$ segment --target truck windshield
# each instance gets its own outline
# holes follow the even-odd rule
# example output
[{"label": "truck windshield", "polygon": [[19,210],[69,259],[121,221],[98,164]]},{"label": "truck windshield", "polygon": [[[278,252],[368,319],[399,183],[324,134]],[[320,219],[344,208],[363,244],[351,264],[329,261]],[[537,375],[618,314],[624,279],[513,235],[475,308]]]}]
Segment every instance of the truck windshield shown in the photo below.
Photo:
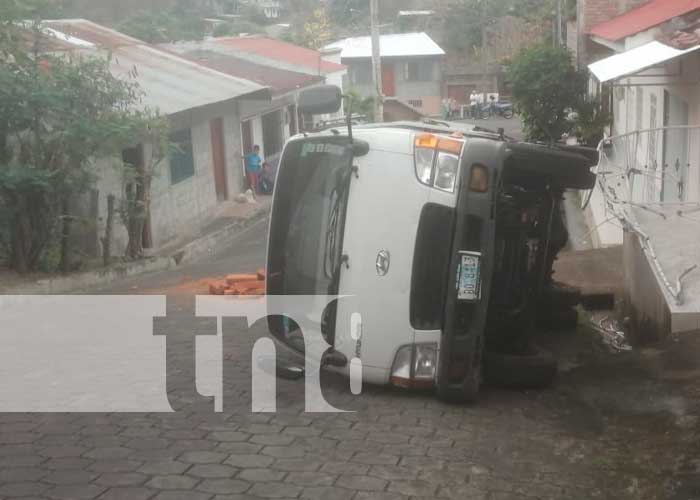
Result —
[{"label": "truck windshield", "polygon": [[272,215],[268,256],[268,295],[337,295],[337,276],[341,263],[343,226],[352,164],[352,149],[346,137],[325,137],[290,142],[285,149],[279,168]]}]

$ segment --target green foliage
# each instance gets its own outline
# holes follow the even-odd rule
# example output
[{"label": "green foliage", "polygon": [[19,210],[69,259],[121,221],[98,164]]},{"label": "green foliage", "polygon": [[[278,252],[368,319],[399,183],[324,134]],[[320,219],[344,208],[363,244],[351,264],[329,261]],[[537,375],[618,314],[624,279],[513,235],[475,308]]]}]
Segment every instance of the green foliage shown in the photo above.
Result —
[{"label": "green foliage", "polygon": [[[119,155],[123,148],[141,141],[145,132],[159,121],[151,111],[133,112],[142,95],[135,82],[116,79],[109,71],[109,61],[96,57],[42,54],[39,50],[41,44],[34,41],[44,38],[38,22],[30,29],[25,29],[24,35],[6,37],[4,47],[6,58],[0,66],[0,219],[8,225],[0,231],[8,236],[10,263],[19,272],[37,270],[43,263],[55,261],[45,255],[60,241],[62,264],[66,263],[70,221],[68,216],[70,203],[94,185],[96,174],[93,162],[95,158]],[[0,19],[0,26],[16,26],[6,17]],[[7,11],[0,11],[1,15],[14,15]]]},{"label": "green foliage", "polygon": [[202,40],[207,32],[201,14],[182,8],[176,8],[168,11],[147,11],[139,12],[125,19],[117,28],[121,32],[149,43],[164,43],[177,41],[196,40]]},{"label": "green foliage", "polygon": [[578,104],[573,122],[573,133],[581,144],[587,146],[596,147],[604,135],[604,130],[611,122],[612,118],[611,114],[603,109],[598,99],[587,99],[582,101]]},{"label": "green foliage", "polygon": [[263,33],[265,32],[262,26],[246,20],[239,20],[234,22],[218,24],[215,28],[212,36],[216,37],[235,36],[243,33],[252,34]]},{"label": "green foliage", "polygon": [[255,4],[250,4],[241,6],[240,11],[240,15],[242,16],[242,20],[252,24],[262,26],[270,24],[270,20],[266,16],[262,8]]},{"label": "green foliage", "polygon": [[364,98],[356,91],[352,89],[346,93],[347,97],[346,104],[347,109],[351,110],[352,115],[364,115],[370,123],[374,121],[374,99],[371,97]]},{"label": "green foliage", "polygon": [[294,43],[308,48],[317,49],[321,48],[329,43],[333,40],[334,29],[325,8],[319,7],[314,10],[309,17],[304,20],[302,24],[297,24],[291,33],[290,40]]},{"label": "green foliage", "polygon": [[572,125],[568,118],[571,111],[575,111],[584,100],[586,75],[575,68],[570,54],[565,48],[546,46],[539,46],[523,51],[511,61],[508,72],[508,77],[512,85],[513,99],[517,110],[521,115],[528,140],[555,142],[559,140],[563,134],[571,130]]}]

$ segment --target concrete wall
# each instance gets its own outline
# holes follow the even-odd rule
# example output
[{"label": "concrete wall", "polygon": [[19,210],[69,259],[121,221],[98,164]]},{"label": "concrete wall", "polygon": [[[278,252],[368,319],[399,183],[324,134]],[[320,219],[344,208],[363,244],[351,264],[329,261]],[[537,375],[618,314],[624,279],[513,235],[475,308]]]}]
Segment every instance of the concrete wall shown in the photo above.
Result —
[{"label": "concrete wall", "polygon": [[[216,118],[223,118],[227,184],[229,200],[244,189],[241,173],[241,145],[240,120],[236,103],[230,103],[225,105],[214,106],[180,114],[171,118],[171,132],[187,128],[191,129],[195,174],[191,177],[173,185],[171,181],[170,165],[167,157],[157,165],[151,188],[151,224],[154,250],[168,243],[194,234],[210,220],[219,203],[215,189],[210,121]],[[97,231],[99,237],[104,234],[107,212],[107,198],[110,193],[116,196],[117,209],[123,197],[123,178],[115,160],[104,159],[97,162],[98,180],[97,184],[99,209]],[[128,238],[118,213],[115,222],[112,254],[117,256],[124,252]],[[144,154],[147,163],[151,156],[150,147],[146,145]]]},{"label": "concrete wall", "polygon": [[630,318],[632,335],[639,341],[653,341],[665,338],[671,333],[671,314],[664,295],[654,272],[642,249],[637,235],[625,231],[623,249],[623,259],[625,290],[623,303],[624,315]]},{"label": "concrete wall", "polygon": [[[405,101],[412,101],[411,105],[426,115],[440,114],[441,108],[442,93],[444,82],[441,57],[427,58],[432,61],[433,67],[432,79],[424,81],[405,80],[404,63],[421,58],[394,58],[386,59],[387,63],[392,64],[394,69],[395,97]],[[359,65],[366,65],[370,63],[368,59],[352,60],[343,59],[343,63],[349,66],[349,87],[365,97],[374,96],[374,90],[371,82],[358,84],[352,83],[352,76],[354,69]],[[416,101],[422,101],[420,107]]]}]

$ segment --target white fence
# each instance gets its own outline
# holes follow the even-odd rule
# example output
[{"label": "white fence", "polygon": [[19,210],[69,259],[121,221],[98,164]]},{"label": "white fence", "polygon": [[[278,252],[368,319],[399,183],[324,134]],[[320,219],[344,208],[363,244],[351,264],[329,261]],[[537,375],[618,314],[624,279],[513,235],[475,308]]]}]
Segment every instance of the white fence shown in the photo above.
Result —
[{"label": "white fence", "polygon": [[[700,234],[700,126],[676,126],[636,131],[604,139],[599,146],[600,159],[597,168],[597,188],[602,195],[608,217],[605,222],[618,221],[624,229],[637,233],[643,248],[668,291],[679,305],[683,302],[682,291],[682,280],[698,266],[694,263],[682,269],[677,276],[668,277],[657,257],[648,229],[639,223],[640,213],[653,214],[662,222],[677,218],[687,221],[692,229]],[[584,197],[584,209],[590,201],[592,192]]]}]

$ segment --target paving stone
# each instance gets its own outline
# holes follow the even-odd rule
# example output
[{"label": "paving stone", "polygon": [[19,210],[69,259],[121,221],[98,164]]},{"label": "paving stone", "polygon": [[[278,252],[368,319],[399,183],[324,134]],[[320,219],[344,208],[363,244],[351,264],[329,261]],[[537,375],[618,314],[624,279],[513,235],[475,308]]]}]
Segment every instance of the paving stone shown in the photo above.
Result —
[{"label": "paving stone", "polygon": [[162,449],[166,448],[170,445],[170,441],[166,439],[160,438],[134,438],[126,443],[125,447],[137,450]]},{"label": "paving stone", "polygon": [[280,433],[283,428],[282,426],[269,424],[251,424],[246,426],[242,426],[238,431],[245,432],[251,434],[267,434],[271,433],[273,434]]},{"label": "paving stone", "polygon": [[204,439],[195,439],[191,440],[175,440],[169,449],[176,450],[180,452],[189,451],[206,451],[213,450],[217,446],[218,442],[210,440]]},{"label": "paving stone", "polygon": [[267,468],[250,468],[241,470],[237,477],[240,479],[252,482],[256,482],[279,481],[283,479],[287,473],[282,471],[279,471]]},{"label": "paving stone", "polygon": [[[352,500],[405,500],[407,497],[397,493],[385,492],[361,492],[356,493],[358,494]],[[466,498],[462,500],[471,500],[471,498],[464,497]],[[413,500],[420,500],[418,499],[410,499]]]},{"label": "paving stone", "polygon": [[0,470],[0,483],[37,481],[48,474],[47,470],[41,468],[31,467],[16,467],[14,468],[6,468]]},{"label": "paving stone", "polygon": [[155,496],[152,500],[210,500],[212,497],[212,495],[207,493],[192,491],[165,491],[167,492],[162,492]]},{"label": "paving stone", "polygon": [[103,448],[96,448],[89,451],[84,455],[85,457],[97,460],[114,460],[127,458],[129,455],[133,454],[133,450],[128,448],[120,447],[105,447]]},{"label": "paving stone", "polygon": [[44,477],[42,481],[48,483],[58,485],[81,484],[90,483],[98,476],[96,473],[77,469],[64,469],[62,470],[57,470]]},{"label": "paving stone", "polygon": [[143,438],[155,438],[159,437],[162,432],[162,429],[155,427],[129,427],[122,431],[120,435],[132,438],[136,437]]},{"label": "paving stone", "polygon": [[274,458],[261,455],[230,455],[223,463],[236,467],[243,468],[263,468],[269,466],[273,463]]},{"label": "paving stone", "polygon": [[203,438],[207,433],[207,432],[203,430],[191,429],[178,429],[166,431],[162,435],[163,438],[174,440],[198,440]]},{"label": "paving stone", "polygon": [[54,446],[52,447],[43,448],[39,453],[40,455],[51,458],[74,457],[79,457],[88,451],[83,447],[77,446]]},{"label": "paving stone", "polygon": [[99,500],[146,500],[154,495],[154,491],[143,487],[118,487],[116,488],[111,488],[103,494],[99,496]]},{"label": "paving stone", "polygon": [[155,476],[145,484],[147,487],[156,489],[175,490],[184,490],[193,488],[200,480],[186,476],[174,475],[165,475],[163,476]]},{"label": "paving stone", "polygon": [[187,473],[192,476],[203,478],[230,478],[237,474],[238,469],[228,465],[216,464],[204,464],[202,465],[195,465],[190,468]]},{"label": "paving stone", "polygon": [[422,480],[399,480],[397,481],[391,481],[387,489],[387,491],[393,492],[408,496],[422,496],[429,497],[434,496],[437,489],[437,484]]},{"label": "paving stone", "polygon": [[323,431],[312,426],[290,426],[284,428],[281,433],[285,435],[300,437],[308,437],[319,436]]},{"label": "paving stone", "polygon": [[178,474],[182,473],[192,465],[177,461],[154,461],[152,462],[148,462],[139,468],[138,471],[145,474],[156,475],[161,475]]},{"label": "paving stone", "polygon": [[346,461],[327,461],[321,466],[321,471],[324,472],[334,474],[357,475],[365,475],[370,468],[370,466]]},{"label": "paving stone", "polygon": [[169,448],[164,449],[151,449],[135,450],[127,456],[131,460],[142,461],[147,462],[156,461],[158,462],[175,460],[183,451]]},{"label": "paving stone", "polygon": [[251,485],[249,482],[236,479],[206,479],[197,486],[197,490],[214,494],[231,494],[247,492]]},{"label": "paving stone", "polygon": [[137,486],[143,484],[148,480],[149,476],[140,473],[132,472],[112,472],[110,473],[105,473],[99,476],[94,482],[97,484],[110,487],[129,486]]},{"label": "paving stone", "polygon": [[106,488],[92,484],[83,484],[79,485],[63,485],[57,486],[47,491],[45,495],[52,499],[63,500],[89,500],[95,498],[106,490]]},{"label": "paving stone", "polygon": [[261,452],[262,454],[274,457],[281,458],[297,458],[302,457],[306,455],[306,451],[304,448],[297,446],[265,446]]},{"label": "paving stone", "polygon": [[331,486],[335,482],[337,475],[321,472],[290,472],[284,481],[301,486]]},{"label": "paving stone", "polygon": [[341,475],[338,479],[336,483],[337,486],[349,489],[357,490],[376,491],[380,491],[384,490],[387,484],[386,480],[381,479],[365,475]]},{"label": "paving stone", "polygon": [[304,500],[349,500],[354,498],[356,493],[355,491],[337,487],[328,486],[326,487],[307,487],[302,490],[300,498]]},{"label": "paving stone", "polygon": [[39,455],[18,455],[14,456],[0,456],[0,468],[4,468],[25,467],[33,466],[41,464],[47,460],[47,458]]},{"label": "paving stone", "polygon": [[16,433],[0,433],[0,445],[11,444],[17,444],[32,443],[40,438],[40,434],[24,432],[18,432]]},{"label": "paving stone", "polygon": [[34,495],[39,495],[49,488],[49,486],[38,482],[12,482],[0,486],[0,495],[10,497],[20,497]]},{"label": "paving stone", "polygon": [[399,461],[399,457],[392,455],[386,455],[367,453],[357,453],[352,457],[351,461],[367,465],[396,465]]},{"label": "paving stone", "polygon": [[291,444],[296,438],[295,436],[280,434],[257,434],[259,435],[254,435],[250,438],[250,442],[263,445],[281,446],[285,446]]},{"label": "paving stone", "polygon": [[255,483],[248,493],[252,496],[266,498],[296,498],[301,492],[303,488],[286,483]]},{"label": "paving stone", "polygon": [[297,471],[301,472],[308,471],[316,471],[322,466],[324,462],[317,460],[313,460],[297,458],[290,459],[277,459],[271,467],[278,470],[285,471]]},{"label": "paving stone", "polygon": [[123,460],[99,460],[89,465],[86,469],[100,473],[132,472],[141,467],[143,463],[139,461]]},{"label": "paving stone", "polygon": [[207,439],[220,442],[242,442],[247,440],[251,435],[247,433],[243,432],[235,431],[219,431],[217,432],[211,432],[207,437]]},{"label": "paving stone", "polygon": [[230,442],[223,442],[216,446],[214,451],[227,453],[232,454],[242,455],[257,454],[263,447],[263,445],[256,444],[252,443]]},{"label": "paving stone", "polygon": [[178,459],[178,460],[186,463],[201,464],[220,463],[226,459],[228,455],[226,453],[206,451],[189,451],[182,454]]}]

